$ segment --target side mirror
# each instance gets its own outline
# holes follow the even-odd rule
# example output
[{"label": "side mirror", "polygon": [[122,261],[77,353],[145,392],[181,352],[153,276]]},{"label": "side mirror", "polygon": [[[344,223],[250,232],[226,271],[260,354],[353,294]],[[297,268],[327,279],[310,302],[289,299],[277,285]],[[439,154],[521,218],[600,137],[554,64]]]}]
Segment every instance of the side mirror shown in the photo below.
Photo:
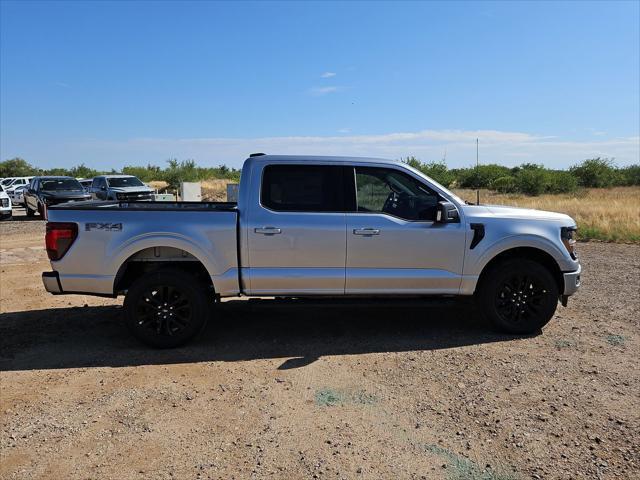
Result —
[{"label": "side mirror", "polygon": [[453,203],[444,201],[440,201],[438,205],[438,210],[436,216],[436,223],[455,223],[459,222],[459,215],[457,209]]}]

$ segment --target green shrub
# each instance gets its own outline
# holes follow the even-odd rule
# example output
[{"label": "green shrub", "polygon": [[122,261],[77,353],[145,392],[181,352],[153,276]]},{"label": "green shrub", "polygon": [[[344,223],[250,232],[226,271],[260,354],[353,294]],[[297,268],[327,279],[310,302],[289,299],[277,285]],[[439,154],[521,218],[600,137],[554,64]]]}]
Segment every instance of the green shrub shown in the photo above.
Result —
[{"label": "green shrub", "polygon": [[144,182],[148,182],[161,179],[161,167],[149,164],[145,167],[133,166],[127,166],[123,167],[122,172],[127,175],[132,175],[137,177]]},{"label": "green shrub", "polygon": [[546,191],[549,193],[570,193],[575,191],[578,187],[578,181],[576,177],[569,172],[561,171],[549,171],[547,178],[547,186]]},{"label": "green shrub", "polygon": [[462,188],[491,188],[492,183],[497,179],[511,174],[511,170],[510,168],[494,164],[488,164],[475,167],[457,170],[457,185]]},{"label": "green shrub", "polygon": [[39,174],[38,169],[34,167],[22,158],[18,157],[0,162],[0,178],[25,176],[31,176]]},{"label": "green shrub", "polygon": [[617,175],[615,165],[611,159],[598,157],[596,158],[584,160],[581,164],[571,167],[570,171],[578,180],[579,185],[585,187],[609,187],[615,184]]},{"label": "green shrub", "polygon": [[512,193],[516,191],[516,180],[513,176],[505,176],[495,179],[492,183],[491,187],[492,189],[501,193]]},{"label": "green shrub", "polygon": [[626,167],[622,168],[618,170],[620,184],[627,186],[636,186],[640,185],[640,164],[636,164]]},{"label": "green shrub", "polygon": [[527,168],[519,171],[515,178],[516,191],[529,195],[537,196],[545,192],[547,181],[547,175],[545,170],[541,168]]}]

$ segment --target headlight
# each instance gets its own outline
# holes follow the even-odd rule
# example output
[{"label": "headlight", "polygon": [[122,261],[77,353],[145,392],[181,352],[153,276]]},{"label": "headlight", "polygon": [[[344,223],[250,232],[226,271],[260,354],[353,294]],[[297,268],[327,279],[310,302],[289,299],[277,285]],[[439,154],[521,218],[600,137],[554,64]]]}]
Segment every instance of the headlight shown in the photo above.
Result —
[{"label": "headlight", "polygon": [[561,227],[561,238],[564,245],[571,257],[574,261],[577,257],[577,254],[575,250],[576,236],[577,229],[574,225],[573,227]]}]

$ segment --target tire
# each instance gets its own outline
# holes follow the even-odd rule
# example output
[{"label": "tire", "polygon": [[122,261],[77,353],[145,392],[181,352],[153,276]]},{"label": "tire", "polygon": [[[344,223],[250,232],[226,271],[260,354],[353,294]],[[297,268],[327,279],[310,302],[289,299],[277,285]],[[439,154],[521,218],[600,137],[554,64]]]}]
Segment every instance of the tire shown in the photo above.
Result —
[{"label": "tire", "polygon": [[538,262],[525,259],[513,259],[503,261],[492,267],[482,277],[481,282],[476,292],[476,301],[486,319],[500,330],[514,334],[530,334],[538,332],[550,321],[554,314],[558,303],[558,285],[550,271]]},{"label": "tire", "polygon": [[203,329],[210,314],[211,293],[204,283],[192,275],[176,269],[165,269],[148,273],[141,277],[129,288],[124,301],[125,322],[131,333],[141,342],[155,348],[172,348],[185,344]]}]

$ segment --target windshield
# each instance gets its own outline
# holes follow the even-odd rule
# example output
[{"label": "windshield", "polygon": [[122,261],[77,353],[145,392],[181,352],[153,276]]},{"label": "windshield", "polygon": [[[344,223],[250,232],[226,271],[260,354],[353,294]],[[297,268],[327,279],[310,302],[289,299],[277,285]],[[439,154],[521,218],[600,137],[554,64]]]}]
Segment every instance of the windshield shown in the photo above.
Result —
[{"label": "windshield", "polygon": [[108,178],[108,182],[110,187],[114,187],[118,188],[125,187],[134,187],[145,186],[137,177],[114,177],[112,178]]},{"label": "windshield", "polygon": [[41,180],[42,190],[45,191],[52,191],[75,190],[82,190],[82,187],[79,182],[75,179],[70,179],[61,178],[57,179],[45,179]]},{"label": "windshield", "polygon": [[410,170],[418,175],[423,178],[427,179],[430,183],[442,191],[445,195],[459,203],[461,205],[465,205],[466,202],[452,192],[448,189],[420,171],[410,166],[405,164],[404,167]]},{"label": "windshield", "polygon": [[7,178],[3,180],[2,180],[1,184],[6,187],[8,186],[16,180],[16,179],[11,178]]}]

